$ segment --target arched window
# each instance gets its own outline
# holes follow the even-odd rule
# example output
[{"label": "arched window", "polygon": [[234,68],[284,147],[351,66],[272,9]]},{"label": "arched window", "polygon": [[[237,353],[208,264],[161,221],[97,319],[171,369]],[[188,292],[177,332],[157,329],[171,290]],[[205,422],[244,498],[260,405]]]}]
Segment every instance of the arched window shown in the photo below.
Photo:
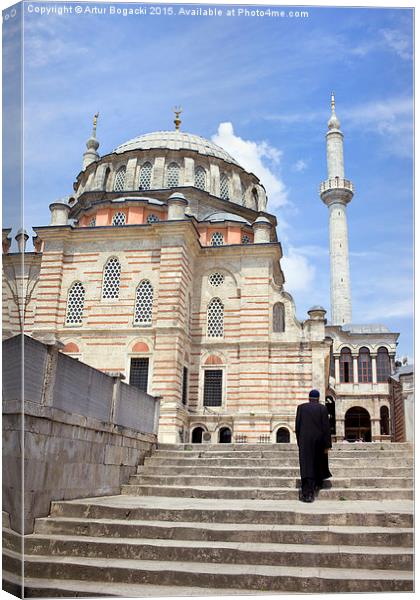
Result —
[{"label": "arched window", "polygon": [[368,411],[362,407],[352,407],[345,414],[345,439],[352,442],[357,441],[371,442],[371,419]]},{"label": "arched window", "polygon": [[147,218],[147,223],[150,224],[156,223],[160,220],[158,216],[154,214],[150,214]]},{"label": "arched window", "polygon": [[107,187],[111,170],[109,167],[107,167],[104,178],[103,187],[104,191],[107,191]]},{"label": "arched window", "polygon": [[214,338],[219,338],[223,337],[224,333],[224,306],[220,298],[213,298],[210,302],[207,309],[207,336]]},{"label": "arched window", "polygon": [[276,436],[276,443],[290,443],[290,433],[288,429],[284,427],[280,427],[277,431]]},{"label": "arched window", "polygon": [[223,172],[220,177],[220,196],[222,199],[229,200],[229,183],[227,175]]},{"label": "arched window", "polygon": [[389,411],[388,407],[384,405],[385,406],[381,406],[380,411],[380,434],[383,435],[390,435],[389,420]]},{"label": "arched window", "polygon": [[250,238],[247,234],[243,234],[242,239],[242,244],[249,244],[251,243],[251,239]]},{"label": "arched window", "polygon": [[202,439],[204,431],[205,430],[201,427],[196,427],[192,430],[191,439],[191,443],[202,443]]},{"label": "arched window", "polygon": [[114,187],[114,191],[122,191],[125,189],[125,185],[126,167],[124,166],[118,170],[115,178]]},{"label": "arched window", "polygon": [[280,302],[276,302],[273,307],[273,332],[278,333],[285,331],[285,313],[284,304]]},{"label": "arched window", "polygon": [[111,299],[119,297],[121,266],[119,260],[115,257],[111,257],[107,262],[104,269],[103,286],[102,297],[105,299]]},{"label": "arched window", "polygon": [[150,162],[145,162],[142,166],[140,170],[139,185],[139,190],[147,190],[151,189],[151,184],[152,166]]},{"label": "arched window", "polygon": [[208,278],[209,285],[213,287],[218,287],[224,283],[225,279],[224,274],[216,271],[216,272],[211,273]]},{"label": "arched window", "polygon": [[147,325],[151,324],[152,320],[153,298],[153,287],[149,280],[143,280],[139,285],[136,292],[136,299],[134,323]]},{"label": "arched window", "polygon": [[359,349],[358,364],[358,382],[372,382],[372,365],[370,353],[368,348],[364,347]]},{"label": "arched window", "polygon": [[68,293],[67,304],[66,324],[71,325],[78,324],[82,323],[83,311],[84,307],[85,295],[85,290],[83,284],[79,281],[73,284],[70,288]]},{"label": "arched window", "polygon": [[343,383],[353,382],[353,360],[351,352],[349,348],[342,348],[340,355],[340,382]]},{"label": "arched window", "polygon": [[252,196],[253,200],[253,204],[252,208],[257,211],[258,211],[258,193],[256,189],[254,188],[253,187]]},{"label": "arched window", "polygon": [[214,232],[211,238],[211,245],[214,246],[220,246],[224,245],[224,237],[222,233],[220,232]]},{"label": "arched window", "polygon": [[168,165],[167,172],[167,186],[168,188],[177,187],[179,184],[179,166],[177,163],[173,162]]},{"label": "arched window", "polygon": [[377,382],[387,382],[390,375],[391,370],[390,365],[390,360],[389,356],[388,351],[385,347],[381,347],[378,349],[377,360]]},{"label": "arched window", "polygon": [[206,174],[205,169],[201,167],[197,167],[195,170],[195,187],[199,189],[204,190],[206,189]]},{"label": "arched window", "polygon": [[112,224],[114,226],[124,226],[126,223],[126,217],[125,213],[121,212],[117,212],[113,215]]},{"label": "arched window", "polygon": [[230,428],[228,427],[222,427],[219,431],[219,443],[231,443],[232,439],[232,433]]}]

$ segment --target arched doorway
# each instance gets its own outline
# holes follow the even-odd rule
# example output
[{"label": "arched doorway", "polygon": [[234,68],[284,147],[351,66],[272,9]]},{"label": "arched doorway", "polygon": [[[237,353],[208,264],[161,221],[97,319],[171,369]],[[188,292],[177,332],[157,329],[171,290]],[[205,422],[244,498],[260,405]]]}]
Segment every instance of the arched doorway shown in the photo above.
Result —
[{"label": "arched doorway", "polygon": [[284,427],[280,427],[277,431],[276,436],[276,443],[290,443],[290,433],[288,429]]},{"label": "arched doorway", "polygon": [[219,431],[219,443],[231,443],[232,437],[232,433],[229,427],[222,427]]},{"label": "arched doorway", "polygon": [[360,440],[367,442],[371,442],[371,423],[370,416],[367,410],[361,407],[353,407],[346,412],[345,417],[345,439],[352,442]]},{"label": "arched doorway", "polygon": [[385,405],[380,407],[380,431],[381,435],[390,435],[389,418],[389,411],[388,407]]},{"label": "arched doorway", "polygon": [[331,396],[327,396],[326,399],[326,406],[328,414],[330,426],[331,435],[336,435],[336,425],[335,406],[335,402],[333,397]]},{"label": "arched doorway", "polygon": [[192,434],[191,441],[193,443],[202,443],[204,430],[202,427],[197,427],[192,430]]}]

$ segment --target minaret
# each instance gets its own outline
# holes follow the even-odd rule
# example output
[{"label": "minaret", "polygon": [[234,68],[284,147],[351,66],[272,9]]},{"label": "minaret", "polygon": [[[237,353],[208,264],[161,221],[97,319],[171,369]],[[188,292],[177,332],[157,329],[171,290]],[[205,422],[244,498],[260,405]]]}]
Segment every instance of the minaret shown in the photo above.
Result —
[{"label": "minaret", "polygon": [[99,155],[97,151],[99,144],[98,140],[96,138],[96,134],[97,122],[99,113],[95,113],[93,123],[93,128],[91,137],[87,140],[86,145],[87,149],[83,155],[83,169],[84,169],[93,162],[99,159]]},{"label": "minaret", "polygon": [[329,208],[330,263],[331,321],[333,325],[342,325],[346,323],[351,323],[352,317],[350,281],[349,265],[348,232],[346,213],[346,207],[353,197],[354,189],[350,180],[345,179],[344,172],[343,143],[343,134],[340,130],[340,123],[335,112],[334,92],[331,97],[331,117],[328,123],[328,131],[326,135],[328,179],[320,184],[320,195],[322,200]]}]

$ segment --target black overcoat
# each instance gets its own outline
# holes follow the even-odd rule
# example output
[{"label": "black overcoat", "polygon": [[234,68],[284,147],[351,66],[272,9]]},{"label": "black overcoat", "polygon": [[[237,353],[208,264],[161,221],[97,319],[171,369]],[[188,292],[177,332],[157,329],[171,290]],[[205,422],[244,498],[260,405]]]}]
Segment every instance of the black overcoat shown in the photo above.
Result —
[{"label": "black overcoat", "polygon": [[318,402],[308,402],[298,406],[296,416],[295,430],[299,449],[299,457],[301,478],[309,478],[321,481],[332,476],[329,470],[328,463],[328,455],[324,449],[332,447],[329,421],[328,414],[326,407]]}]

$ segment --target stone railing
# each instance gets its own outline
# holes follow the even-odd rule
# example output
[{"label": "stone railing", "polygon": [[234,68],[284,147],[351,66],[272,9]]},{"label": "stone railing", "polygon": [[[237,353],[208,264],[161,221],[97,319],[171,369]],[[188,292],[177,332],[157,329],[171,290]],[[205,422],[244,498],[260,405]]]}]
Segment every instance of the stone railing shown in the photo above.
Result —
[{"label": "stone railing", "polygon": [[351,191],[354,195],[354,187],[351,181],[347,179],[343,178],[335,177],[336,178],[331,178],[324,181],[320,183],[319,193],[321,194],[328,191],[336,189],[341,189]]}]

